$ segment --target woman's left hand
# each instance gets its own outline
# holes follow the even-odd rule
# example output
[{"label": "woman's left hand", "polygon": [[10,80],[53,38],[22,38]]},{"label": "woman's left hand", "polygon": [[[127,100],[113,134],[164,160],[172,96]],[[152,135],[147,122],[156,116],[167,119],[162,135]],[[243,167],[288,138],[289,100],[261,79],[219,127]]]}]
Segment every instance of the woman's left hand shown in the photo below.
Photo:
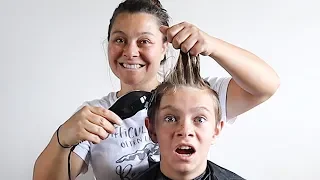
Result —
[{"label": "woman's left hand", "polygon": [[201,54],[202,55],[207,56],[213,53],[213,45],[212,41],[213,37],[210,36],[195,26],[191,24],[186,22],[182,22],[182,23],[177,24],[170,27],[164,26],[160,26],[160,31],[167,37],[167,41],[171,43],[172,43],[173,47],[177,49],[181,49],[184,53],[190,52],[190,54],[195,55]]}]

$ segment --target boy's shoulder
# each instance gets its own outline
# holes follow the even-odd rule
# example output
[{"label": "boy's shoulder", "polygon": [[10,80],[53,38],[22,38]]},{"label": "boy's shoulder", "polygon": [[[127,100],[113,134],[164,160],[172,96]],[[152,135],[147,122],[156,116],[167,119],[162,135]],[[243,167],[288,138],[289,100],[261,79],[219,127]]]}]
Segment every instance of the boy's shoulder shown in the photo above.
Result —
[{"label": "boy's shoulder", "polygon": [[134,178],[131,180],[156,180],[157,176],[160,171],[160,162],[156,162],[158,163],[155,163],[146,170],[144,171],[140,174],[139,174]]},{"label": "boy's shoulder", "polygon": [[211,172],[211,177],[217,177],[213,180],[246,180],[237,174],[231,171],[216,164],[208,160],[208,164],[207,165],[209,168]]},{"label": "boy's shoulder", "polygon": [[[235,173],[216,164],[208,160],[207,167],[208,170],[209,168],[209,172],[202,178],[200,179],[204,180],[245,180],[245,179]],[[158,173],[160,173],[160,163],[158,162],[156,163],[150,167],[145,171],[134,178],[133,180],[156,180]]]}]

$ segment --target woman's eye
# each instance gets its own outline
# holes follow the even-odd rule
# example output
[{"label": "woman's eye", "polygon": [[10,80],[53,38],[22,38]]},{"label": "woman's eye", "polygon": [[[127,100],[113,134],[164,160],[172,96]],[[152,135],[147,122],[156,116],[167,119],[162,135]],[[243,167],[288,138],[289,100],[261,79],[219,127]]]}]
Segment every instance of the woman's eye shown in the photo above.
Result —
[{"label": "woman's eye", "polygon": [[115,42],[118,43],[124,43],[124,40],[122,39],[116,39]]},{"label": "woman's eye", "polygon": [[146,39],[145,40],[141,40],[140,43],[142,44],[146,44],[150,43],[150,41]]},{"label": "woman's eye", "polygon": [[205,117],[196,117],[195,120],[195,122],[199,123],[203,123],[207,120],[206,119]]},{"label": "woman's eye", "polygon": [[166,122],[175,122],[176,120],[177,119],[173,116],[166,116],[165,119]]}]

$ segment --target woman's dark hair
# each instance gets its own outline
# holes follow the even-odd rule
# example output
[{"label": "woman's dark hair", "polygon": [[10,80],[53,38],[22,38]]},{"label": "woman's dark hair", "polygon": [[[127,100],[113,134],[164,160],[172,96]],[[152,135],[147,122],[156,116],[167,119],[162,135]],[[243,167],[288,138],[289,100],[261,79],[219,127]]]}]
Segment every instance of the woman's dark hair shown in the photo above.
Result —
[{"label": "woman's dark hair", "polygon": [[[126,0],[119,4],[119,5],[115,10],[110,21],[108,29],[108,36],[107,38],[109,42],[110,37],[110,33],[113,26],[115,20],[118,15],[122,13],[141,13],[141,12],[149,14],[155,16],[158,20],[159,25],[169,26],[169,16],[167,12],[162,6],[159,0]],[[163,36],[163,43],[167,40],[165,36]],[[166,60],[166,56],[161,62],[161,64]]]},{"label": "woman's dark hair", "polygon": [[212,100],[215,105],[214,113],[216,113],[215,118],[217,124],[221,119],[221,109],[217,93],[211,88],[208,82],[201,78],[200,73],[200,62],[199,56],[192,56],[188,53],[183,53],[181,50],[177,63],[175,67],[172,71],[158,87],[154,90],[153,90],[150,102],[147,113],[151,124],[154,124],[154,120],[156,119],[156,113],[159,108],[161,99],[166,93],[171,92],[175,92],[177,88],[182,87],[194,87],[202,90],[206,90],[212,94]]}]

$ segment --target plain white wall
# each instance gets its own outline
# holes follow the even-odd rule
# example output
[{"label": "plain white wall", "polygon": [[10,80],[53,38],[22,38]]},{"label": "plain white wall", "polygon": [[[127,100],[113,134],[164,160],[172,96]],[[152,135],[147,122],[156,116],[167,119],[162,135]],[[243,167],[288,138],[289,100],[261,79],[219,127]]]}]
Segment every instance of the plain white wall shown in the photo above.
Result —
[{"label": "plain white wall", "polygon": [[[319,179],[320,162],[319,127],[319,83],[320,74],[318,66],[319,62],[320,20],[319,6],[316,0],[271,0],[267,1],[247,0],[240,1],[236,0],[196,0],[161,0],[164,6],[170,14],[174,23],[184,21],[193,23],[208,33],[249,50],[261,57],[276,70],[281,79],[281,86],[277,93],[266,103],[239,117],[235,124],[226,128],[210,152],[211,160],[251,180],[270,180]],[[1,150],[1,167],[0,179],[28,180],[32,178],[34,161],[47,144],[57,127],[67,119],[83,101],[98,98],[118,89],[119,85],[108,66],[101,43],[106,37],[109,20],[114,9],[120,1],[99,0],[47,1],[36,0],[26,1],[19,0],[7,1],[1,0],[0,5],[0,74]],[[223,76],[229,75],[211,59],[202,56],[202,72],[204,76],[210,75]],[[91,179],[90,174],[79,179]]]}]

